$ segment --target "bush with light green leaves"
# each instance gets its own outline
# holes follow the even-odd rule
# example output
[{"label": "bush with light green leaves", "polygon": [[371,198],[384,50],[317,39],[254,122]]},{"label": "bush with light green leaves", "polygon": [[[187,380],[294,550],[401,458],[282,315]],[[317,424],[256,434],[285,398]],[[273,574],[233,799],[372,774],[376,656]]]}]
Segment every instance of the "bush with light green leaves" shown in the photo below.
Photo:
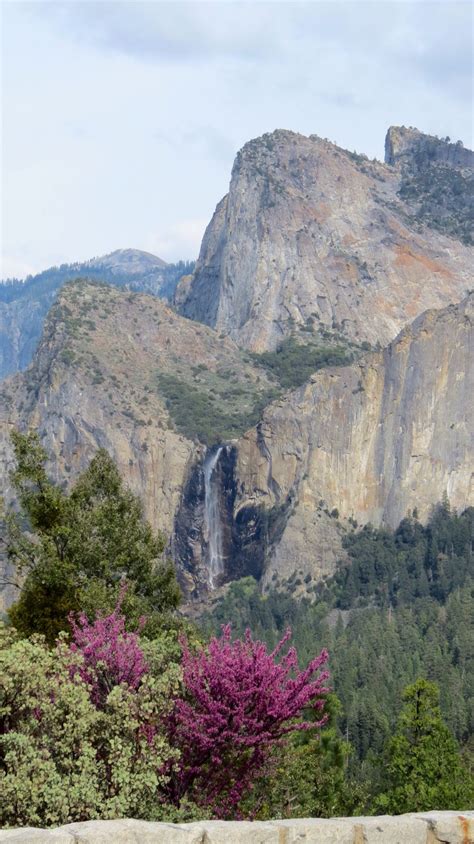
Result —
[{"label": "bush with light green leaves", "polygon": [[49,649],[41,637],[18,640],[4,628],[1,633],[0,666],[0,824],[4,826],[39,825],[47,826],[96,818],[108,819],[127,816],[150,819],[169,818],[170,810],[160,801],[160,789],[166,779],[164,772],[177,756],[166,741],[162,725],[179,685],[180,672],[171,652],[174,646],[167,640],[147,643],[147,659],[151,668],[135,691],[122,684],[112,689],[102,710],[91,702],[90,689],[71,665],[80,668],[81,655],[72,653],[65,641],[60,639],[53,649]]}]

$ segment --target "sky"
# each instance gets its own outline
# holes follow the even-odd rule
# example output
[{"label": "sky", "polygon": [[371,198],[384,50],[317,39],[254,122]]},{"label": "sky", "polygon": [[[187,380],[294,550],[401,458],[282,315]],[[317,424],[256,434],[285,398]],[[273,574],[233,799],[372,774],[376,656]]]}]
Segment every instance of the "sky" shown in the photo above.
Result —
[{"label": "sky", "polygon": [[64,2],[0,0],[2,49],[1,82],[2,149],[1,258],[0,277],[21,277],[60,263],[91,258],[121,248],[144,249],[169,261],[197,258],[203,233],[219,200],[227,192],[235,153],[247,140],[279,127],[327,138],[341,146],[382,159],[385,133],[390,125],[414,126],[428,133],[459,139],[472,148],[473,8],[470,2],[420,0],[295,2],[225,2],[188,2],[68,0]]}]

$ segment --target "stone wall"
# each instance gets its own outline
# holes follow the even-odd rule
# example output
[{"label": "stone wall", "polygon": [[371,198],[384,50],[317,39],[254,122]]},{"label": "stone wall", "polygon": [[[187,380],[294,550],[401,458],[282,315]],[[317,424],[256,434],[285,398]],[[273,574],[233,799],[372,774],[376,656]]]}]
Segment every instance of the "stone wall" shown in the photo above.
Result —
[{"label": "stone wall", "polygon": [[239,822],[203,821],[187,824],[152,823],[128,819],[109,821],[94,821],[70,824],[56,829],[47,830],[34,828],[14,829],[0,831],[0,841],[15,844],[297,844],[401,844],[474,844],[474,811],[462,812],[445,811],[391,816],[327,819],[302,819],[261,822]]}]

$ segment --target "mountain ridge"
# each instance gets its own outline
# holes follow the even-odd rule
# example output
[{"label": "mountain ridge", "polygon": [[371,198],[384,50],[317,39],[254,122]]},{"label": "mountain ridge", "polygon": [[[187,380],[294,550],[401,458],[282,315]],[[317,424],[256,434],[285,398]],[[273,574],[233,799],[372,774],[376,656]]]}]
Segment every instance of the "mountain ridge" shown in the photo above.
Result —
[{"label": "mountain ridge", "polygon": [[145,291],[164,298],[169,298],[173,293],[178,279],[192,268],[192,263],[180,262],[176,264],[166,264],[162,259],[140,250],[120,249],[109,254],[84,261],[50,268],[23,281],[12,279],[0,283],[0,380],[16,371],[25,369],[29,364],[40,337],[44,320],[60,288],[66,281],[83,276],[93,277],[111,284]]}]

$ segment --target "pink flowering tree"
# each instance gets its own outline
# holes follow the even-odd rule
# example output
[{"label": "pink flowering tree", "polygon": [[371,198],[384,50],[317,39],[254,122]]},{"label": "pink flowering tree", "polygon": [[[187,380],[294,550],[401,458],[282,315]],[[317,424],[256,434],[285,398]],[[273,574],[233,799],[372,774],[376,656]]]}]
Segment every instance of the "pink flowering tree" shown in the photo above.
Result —
[{"label": "pink flowering tree", "polygon": [[[171,743],[180,750],[181,757],[170,778],[168,796],[177,806],[185,794],[197,803],[211,809],[218,817],[236,817],[241,799],[250,791],[253,780],[265,770],[272,748],[287,734],[296,730],[312,729],[325,723],[326,717],[322,715],[327,687],[328,671],[320,672],[328,657],[326,650],[311,661],[305,670],[299,672],[296,651],[293,647],[277,662],[278,657],[291,635],[290,630],[270,654],[264,643],[253,640],[248,629],[244,640],[231,641],[231,626],[223,627],[221,638],[212,638],[207,649],[196,654],[191,651],[186,640],[182,640],[183,655],[182,661],[184,696],[176,701],[170,724]],[[296,720],[307,707],[313,707],[316,718],[310,722]]]},{"label": "pink flowering tree", "polygon": [[137,689],[148,670],[148,666],[139,643],[138,633],[133,633],[125,631],[125,617],[120,613],[126,587],[121,592],[117,605],[110,615],[97,617],[91,624],[85,613],[79,613],[76,619],[72,613],[69,618],[73,635],[71,651],[80,653],[83,659],[82,664],[73,668],[91,688],[91,699],[98,708],[103,708],[110,692],[116,685],[125,684],[132,689]]}]

